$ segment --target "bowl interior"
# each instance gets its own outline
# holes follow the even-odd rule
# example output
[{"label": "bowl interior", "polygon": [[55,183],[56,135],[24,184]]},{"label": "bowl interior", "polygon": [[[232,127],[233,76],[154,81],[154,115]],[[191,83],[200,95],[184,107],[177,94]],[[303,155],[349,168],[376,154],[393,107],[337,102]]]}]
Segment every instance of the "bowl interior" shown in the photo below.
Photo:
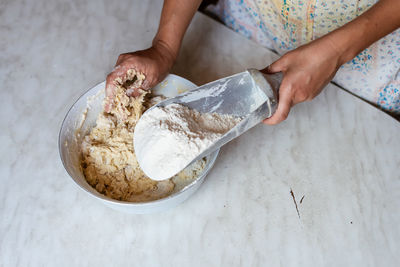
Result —
[{"label": "bowl interior", "polygon": [[[105,201],[114,203],[119,205],[123,204],[130,205],[142,205],[159,203],[167,200],[189,189],[204,178],[213,165],[218,154],[218,150],[206,157],[207,161],[205,167],[200,175],[186,184],[182,184],[174,189],[173,193],[165,198],[151,201],[138,203],[115,200],[107,197],[99,193],[87,183],[80,166],[80,145],[84,137],[95,125],[98,114],[102,111],[102,104],[105,94],[105,82],[102,82],[89,90],[80,97],[73,105],[68,112],[62,124],[59,137],[59,147],[61,159],[66,170],[71,177],[79,187],[83,189],[92,195]],[[196,87],[196,85],[185,79],[175,75],[169,74],[165,80],[152,89],[154,94],[159,95],[163,95],[167,97],[172,97]]]}]

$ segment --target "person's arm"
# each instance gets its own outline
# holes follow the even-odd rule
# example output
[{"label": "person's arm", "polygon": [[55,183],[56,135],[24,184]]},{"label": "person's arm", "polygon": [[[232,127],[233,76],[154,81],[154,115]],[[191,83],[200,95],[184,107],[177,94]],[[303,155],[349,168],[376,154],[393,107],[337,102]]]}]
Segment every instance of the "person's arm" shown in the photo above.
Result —
[{"label": "person's arm", "polygon": [[201,0],[165,0],[160,20],[159,27],[158,31],[153,41],[153,45],[158,45],[156,44],[164,45],[169,48],[175,60],[177,56],[181,45],[181,43],[184,35],[196,11],[200,5]]},{"label": "person's arm", "polygon": [[[107,77],[106,82],[106,95],[107,99],[105,107],[106,112],[110,111],[113,104],[115,86],[114,82],[116,78],[124,79],[126,73],[130,68],[145,74],[145,80],[141,89],[148,90],[164,79],[172,67],[178,55],[182,40],[189,24],[200,4],[202,0],[165,0],[162,11],[158,31],[149,49],[122,54],[119,56],[114,69]],[[138,91],[133,91],[131,95],[135,95]]]},{"label": "person's arm", "polygon": [[324,36],[294,50],[289,52],[262,71],[269,73],[283,72],[284,76],[282,83],[279,90],[279,102],[277,111],[273,116],[263,122],[270,125],[276,124],[286,119],[292,106],[298,103],[311,100],[320,93],[324,86],[331,81],[340,66],[353,58],[376,41],[400,27],[400,0],[381,0],[364,13],[352,21]]}]

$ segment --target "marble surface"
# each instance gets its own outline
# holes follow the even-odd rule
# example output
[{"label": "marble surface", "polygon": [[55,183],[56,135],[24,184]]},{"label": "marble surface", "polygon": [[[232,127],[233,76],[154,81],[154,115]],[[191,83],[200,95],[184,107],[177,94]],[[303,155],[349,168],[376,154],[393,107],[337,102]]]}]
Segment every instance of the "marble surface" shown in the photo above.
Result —
[{"label": "marble surface", "polygon": [[[86,90],[104,79],[113,66],[119,53],[145,48],[150,44],[158,23],[161,1],[25,1],[20,0],[0,2],[0,82],[1,86],[0,177],[0,266],[306,266],[397,266],[400,261],[400,157],[399,122],[331,84],[314,101],[295,106],[286,122],[274,127],[259,125],[222,148],[220,156],[202,187],[190,199],[174,209],[160,214],[136,216],[121,213],[110,209],[77,188],[64,170],[58,156],[57,137],[62,120],[71,104]],[[174,72],[199,84],[252,67],[263,68],[277,58],[274,54],[238,35],[201,14],[197,14],[187,33]]]}]

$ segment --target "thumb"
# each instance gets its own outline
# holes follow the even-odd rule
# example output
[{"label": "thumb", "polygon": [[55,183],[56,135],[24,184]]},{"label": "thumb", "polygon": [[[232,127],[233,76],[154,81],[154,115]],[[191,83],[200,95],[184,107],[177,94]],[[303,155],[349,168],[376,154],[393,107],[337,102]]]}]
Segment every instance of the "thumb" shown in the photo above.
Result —
[{"label": "thumb", "polygon": [[260,71],[269,74],[280,72],[284,72],[286,69],[286,61],[284,57],[282,57],[277,60],[262,70]]},{"label": "thumb", "polygon": [[281,88],[279,91],[279,99],[278,106],[276,111],[271,117],[264,120],[263,123],[269,125],[274,125],[279,123],[283,121],[288,117],[292,104],[292,99],[291,95],[288,90],[285,90],[285,83],[282,83]]}]

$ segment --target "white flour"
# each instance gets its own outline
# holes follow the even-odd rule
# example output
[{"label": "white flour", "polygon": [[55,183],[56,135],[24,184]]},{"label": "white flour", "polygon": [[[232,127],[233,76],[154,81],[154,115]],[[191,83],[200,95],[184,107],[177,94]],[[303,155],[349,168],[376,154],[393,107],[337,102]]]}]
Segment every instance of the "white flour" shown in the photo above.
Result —
[{"label": "white flour", "polygon": [[134,135],[134,147],[140,167],[146,175],[155,180],[162,180],[170,178],[185,167],[198,155],[208,148],[213,142],[235,126],[241,119],[237,117],[213,113],[201,113],[179,104],[171,104],[165,107],[156,107],[143,114],[135,128]]}]

